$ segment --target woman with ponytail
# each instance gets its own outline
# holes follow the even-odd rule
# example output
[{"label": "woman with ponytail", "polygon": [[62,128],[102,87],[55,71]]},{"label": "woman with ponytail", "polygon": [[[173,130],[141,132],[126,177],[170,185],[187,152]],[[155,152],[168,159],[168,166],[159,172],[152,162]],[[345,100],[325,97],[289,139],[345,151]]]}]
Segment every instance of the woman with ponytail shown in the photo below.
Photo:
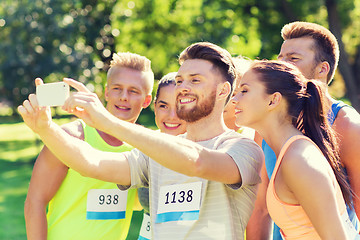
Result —
[{"label": "woman with ponytail", "polygon": [[283,238],[287,240],[300,239],[314,240],[319,239],[358,239],[359,235],[353,227],[348,218],[345,202],[351,201],[351,190],[342,172],[337,149],[336,137],[327,120],[328,104],[323,95],[322,87],[315,81],[307,80],[295,66],[284,62],[276,61],[255,61],[241,80],[241,91],[232,99],[236,106],[237,124],[254,128],[264,139],[274,151],[277,157],[276,165],[267,190],[266,200],[269,213],[276,224],[280,227]]}]

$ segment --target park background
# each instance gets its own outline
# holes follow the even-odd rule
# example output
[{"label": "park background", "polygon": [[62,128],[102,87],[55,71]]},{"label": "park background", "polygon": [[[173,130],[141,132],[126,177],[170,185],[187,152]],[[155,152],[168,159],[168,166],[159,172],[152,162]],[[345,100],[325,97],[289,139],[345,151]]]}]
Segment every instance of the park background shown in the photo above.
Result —
[{"label": "park background", "polygon": [[[351,104],[359,111],[360,71],[360,0],[183,0],[25,0],[0,0],[0,87],[0,239],[26,239],[23,206],[34,162],[43,145],[38,137],[23,124],[15,108],[24,101],[29,94],[35,91],[33,80],[37,77],[43,78],[45,82],[58,82],[64,77],[71,77],[84,83],[102,99],[107,70],[113,53],[121,51],[134,52],[149,58],[157,80],[167,73],[178,69],[177,57],[182,50],[192,43],[200,41],[208,41],[224,47],[234,56],[242,55],[254,59],[275,59],[279,51],[282,41],[280,31],[283,25],[296,20],[314,22],[329,28],[338,39],[341,53],[339,67],[330,89],[332,95]],[[147,108],[141,115],[137,123],[154,128],[153,112],[152,108]],[[60,124],[70,121],[73,117],[64,113],[59,109],[53,109],[54,118]]]}]

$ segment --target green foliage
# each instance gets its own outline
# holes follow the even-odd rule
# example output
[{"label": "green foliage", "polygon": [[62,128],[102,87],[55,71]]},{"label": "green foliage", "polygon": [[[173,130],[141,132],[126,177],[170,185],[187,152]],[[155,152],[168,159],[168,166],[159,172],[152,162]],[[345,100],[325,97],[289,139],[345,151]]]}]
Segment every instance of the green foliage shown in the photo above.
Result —
[{"label": "green foliage", "polygon": [[236,4],[236,1],[196,1],[182,0],[178,1],[160,0],[146,1],[137,0],[133,1],[124,1],[118,2],[113,11],[112,22],[113,29],[117,29],[119,34],[116,38],[116,51],[131,51],[145,55],[152,60],[152,65],[157,79],[159,79],[168,72],[178,70],[177,58],[180,52],[192,43],[200,41],[209,41],[228,49],[234,55],[246,55],[252,57],[256,56],[260,53],[261,43],[257,31],[258,27],[258,23],[255,18],[246,19],[242,17],[242,8]]},{"label": "green foliage", "polygon": [[0,22],[1,29],[0,42],[0,50],[2,54],[0,58],[1,86],[2,97],[8,100],[16,106],[24,100],[30,92],[34,92],[34,86],[33,81],[35,77],[42,77],[47,82],[59,81],[64,77],[73,77],[84,82],[90,79],[95,79],[94,83],[103,82],[95,77],[103,67],[102,59],[110,56],[110,51],[106,55],[106,44],[113,43],[107,36],[105,29],[109,29],[109,15],[114,1],[75,1],[35,0],[33,1],[7,1],[4,7],[0,10],[2,18]]},{"label": "green foliage", "polygon": [[[0,89],[1,97],[6,100],[13,106],[17,106],[34,90],[33,79],[40,76],[47,82],[59,81],[64,77],[72,77],[86,83],[88,87],[102,97],[109,62],[112,53],[119,51],[128,51],[147,56],[151,60],[156,79],[160,79],[164,74],[179,69],[177,58],[183,49],[192,43],[200,41],[209,41],[228,49],[234,56],[243,55],[252,58],[275,59],[282,43],[280,31],[284,24],[295,20],[312,21],[328,27],[326,1],[301,0],[245,0],[241,1],[229,0],[144,0],[73,0],[69,1],[47,0],[18,1],[4,0],[0,12],[0,52]],[[351,63],[357,56],[360,42],[359,29],[360,0],[332,0],[337,3],[343,34],[343,39]],[[151,111],[146,109],[147,118],[151,117]]]},{"label": "green foliage", "polygon": [[[130,51],[146,56],[151,60],[156,79],[160,79],[166,73],[177,70],[179,66],[177,59],[182,50],[192,43],[200,41],[209,41],[228,49],[233,56],[242,55],[252,58],[276,58],[282,42],[280,31],[284,24],[297,20],[315,22],[328,27],[328,15],[326,5],[330,0],[315,1],[311,0],[178,0],[70,0],[66,1],[54,0],[1,0],[0,13],[0,116],[15,114],[15,107],[23,101],[35,88],[33,83],[34,77],[42,77],[47,82],[59,81],[64,77],[72,77],[83,82],[101,97],[106,79],[106,72],[112,53],[119,51]],[[0,173],[0,231],[0,239],[25,239],[25,232],[22,208],[32,167],[31,163],[34,159],[42,146],[36,135],[32,134],[23,124],[0,124],[0,167],[4,171]],[[360,0],[334,0],[337,4],[340,21],[343,32],[343,41],[351,64],[359,61],[360,31]],[[338,72],[330,93],[339,98],[343,97],[345,91],[342,79]],[[148,108],[143,111],[138,122],[146,126],[154,126],[154,118],[152,109]],[[2,108],[5,103],[14,108]],[[353,69],[360,69],[355,63]],[[65,114],[56,109],[57,114]],[[355,74],[358,79],[360,74]],[[4,123],[3,117],[0,123]]]},{"label": "green foliage", "polygon": [[12,163],[5,161],[0,160],[0,167],[2,170],[0,174],[0,238],[5,240],[9,239],[14,240],[21,240],[26,239],[25,226],[25,221],[23,215],[23,207],[31,174],[32,169],[32,165],[20,162]]},{"label": "green foliage", "polygon": [[[269,1],[251,0],[238,1],[230,0],[201,0],[197,1],[187,0],[126,0],[122,1],[108,0],[75,0],[63,2],[54,0],[13,1],[3,1],[4,7],[0,9],[0,26],[2,34],[0,36],[0,49],[3,53],[0,57],[0,95],[16,106],[30,93],[34,91],[33,80],[36,76],[44,77],[46,82],[57,81],[66,76],[74,77],[85,83],[101,97],[106,76],[105,71],[112,53],[116,51],[132,51],[146,56],[151,59],[156,78],[160,79],[165,73],[178,70],[177,57],[181,51],[191,43],[199,41],[211,41],[227,49],[234,55],[243,55],[253,58],[276,58],[282,41],[280,31],[283,25],[291,21],[298,20],[312,21],[327,26],[327,14],[324,1],[267,0]],[[360,28],[359,21],[352,21],[360,16],[360,1],[337,0],[341,23],[344,28],[343,40],[352,62],[357,55],[360,38],[359,31],[353,31]],[[150,110],[145,110],[145,123],[152,117]],[[16,111],[1,111],[8,114]]]},{"label": "green foliage", "polygon": [[349,53],[350,58],[350,62],[353,62],[355,57],[358,52],[358,48],[360,44],[360,31],[357,29],[360,29],[360,21],[357,20],[360,19],[360,1],[358,0],[357,0],[353,2],[354,6],[352,9],[347,11],[346,15],[352,19],[347,25],[344,25],[344,29],[343,40],[346,43],[345,46],[346,51]]}]

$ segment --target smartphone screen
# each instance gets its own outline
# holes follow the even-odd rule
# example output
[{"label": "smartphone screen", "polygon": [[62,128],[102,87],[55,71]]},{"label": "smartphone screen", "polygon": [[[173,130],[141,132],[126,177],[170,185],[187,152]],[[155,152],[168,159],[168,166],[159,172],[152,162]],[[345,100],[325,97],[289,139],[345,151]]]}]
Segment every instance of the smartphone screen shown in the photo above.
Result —
[{"label": "smartphone screen", "polygon": [[36,87],[36,94],[39,105],[40,106],[62,106],[69,95],[69,86],[67,83],[63,82],[55,82],[57,83],[53,83],[43,84]]}]

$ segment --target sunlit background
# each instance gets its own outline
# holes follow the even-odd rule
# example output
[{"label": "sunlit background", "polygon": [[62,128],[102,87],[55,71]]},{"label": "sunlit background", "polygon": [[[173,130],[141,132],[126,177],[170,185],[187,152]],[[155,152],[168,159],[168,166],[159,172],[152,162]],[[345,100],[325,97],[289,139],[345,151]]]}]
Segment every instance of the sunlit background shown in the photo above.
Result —
[{"label": "sunlit background", "polygon": [[[349,103],[359,110],[360,72],[360,0],[329,0],[325,1],[303,0],[134,0],[71,0],[1,0],[0,17],[0,180],[0,239],[26,239],[23,215],[23,205],[34,161],[42,146],[36,135],[26,128],[19,118],[15,109],[35,88],[33,81],[36,77],[41,77],[46,82],[60,81],[64,77],[70,77],[81,81],[102,98],[109,61],[113,52],[124,51],[134,52],[147,57],[151,60],[156,79],[160,79],[165,74],[178,69],[177,57],[182,50],[192,43],[200,41],[209,41],[228,49],[233,56],[242,55],[254,59],[275,59],[279,51],[282,41],[280,31],[284,24],[297,20],[316,22],[329,28],[337,36],[341,50],[341,59],[338,71],[330,89],[332,95]],[[154,125],[152,108],[148,108],[139,119],[139,123],[150,127]],[[70,116],[55,108],[54,115],[60,123],[68,121]]]}]

